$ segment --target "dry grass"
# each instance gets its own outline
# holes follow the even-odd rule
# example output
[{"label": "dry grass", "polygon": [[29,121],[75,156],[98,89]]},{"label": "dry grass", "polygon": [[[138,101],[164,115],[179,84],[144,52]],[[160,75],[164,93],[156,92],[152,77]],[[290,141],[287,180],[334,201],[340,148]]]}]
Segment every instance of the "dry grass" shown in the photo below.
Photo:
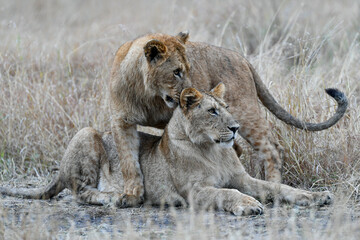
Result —
[{"label": "dry grass", "polygon": [[[307,1],[230,1],[162,1],[158,0],[146,1],[125,0],[121,1],[90,1],[0,0],[0,180],[25,179],[29,176],[35,176],[41,179],[48,175],[51,168],[57,166],[67,144],[78,130],[86,126],[92,126],[100,130],[109,129],[109,117],[107,97],[109,73],[113,55],[119,46],[126,41],[148,32],[161,32],[173,34],[185,29],[189,30],[193,41],[204,41],[239,51],[251,61],[278,102],[294,115],[306,120],[316,122],[326,119],[334,112],[335,104],[322,89],[329,87],[338,87],[348,96],[350,105],[346,116],[334,127],[325,131],[313,133],[297,130],[282,123],[270,114],[265,113],[285,150],[284,181],[291,185],[306,188],[328,188],[343,196],[344,202],[357,199],[360,192],[360,109],[360,73],[359,69],[360,55],[359,37],[360,21],[360,2],[351,0]],[[242,160],[253,176],[254,174],[250,150],[245,144],[246,152]]]}]

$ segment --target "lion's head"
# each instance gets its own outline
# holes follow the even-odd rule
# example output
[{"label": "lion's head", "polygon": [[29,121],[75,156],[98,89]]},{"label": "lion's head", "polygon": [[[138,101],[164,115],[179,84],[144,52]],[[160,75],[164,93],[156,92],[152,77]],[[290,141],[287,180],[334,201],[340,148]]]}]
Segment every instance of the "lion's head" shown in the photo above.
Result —
[{"label": "lion's head", "polygon": [[225,85],[222,82],[209,92],[200,92],[193,88],[186,88],[181,92],[180,101],[180,108],[184,116],[182,124],[185,126],[185,131],[192,143],[199,144],[207,143],[218,144],[223,147],[231,147],[234,143],[239,125],[232,115],[227,111],[228,106],[223,99],[225,92]]},{"label": "lion's head", "polygon": [[146,43],[144,47],[144,52],[147,62],[147,67],[145,79],[145,84],[146,88],[151,90],[154,94],[159,96],[164,100],[168,107],[172,108],[175,107],[179,99],[180,94],[183,89],[190,86],[190,82],[188,78],[189,72],[189,64],[185,52],[185,44],[190,34],[181,32],[175,37],[167,35],[157,34],[152,36],[153,38]]}]

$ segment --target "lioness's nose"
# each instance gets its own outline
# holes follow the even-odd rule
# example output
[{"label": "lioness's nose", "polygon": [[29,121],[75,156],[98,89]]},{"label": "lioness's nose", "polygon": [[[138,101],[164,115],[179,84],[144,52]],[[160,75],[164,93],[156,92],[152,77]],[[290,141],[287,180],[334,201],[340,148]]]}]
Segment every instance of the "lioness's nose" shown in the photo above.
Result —
[{"label": "lioness's nose", "polygon": [[235,125],[227,128],[230,130],[235,134],[238,129],[239,129],[239,125]]}]

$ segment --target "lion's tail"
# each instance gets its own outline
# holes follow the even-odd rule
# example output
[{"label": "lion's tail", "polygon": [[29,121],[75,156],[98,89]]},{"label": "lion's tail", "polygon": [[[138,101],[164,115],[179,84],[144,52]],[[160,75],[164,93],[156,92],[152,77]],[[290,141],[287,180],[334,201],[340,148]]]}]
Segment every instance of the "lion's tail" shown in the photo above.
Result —
[{"label": "lion's tail", "polygon": [[343,116],[346,110],[348,105],[348,101],[346,97],[342,92],[337,89],[331,88],[325,89],[326,93],[337,101],[338,105],[336,112],[332,117],[325,121],[320,123],[311,123],[305,122],[293,116],[280,106],[270,93],[264,84],[261,80],[259,76],[255,71],[253,67],[249,63],[249,66],[252,72],[255,83],[258,96],[261,101],[265,107],[269,109],[275,116],[284,122],[295,127],[300,129],[304,129],[310,131],[320,131],[328,128],[332,126],[338,122]]},{"label": "lion's tail", "polygon": [[60,176],[58,176],[50,182],[47,186],[40,188],[12,188],[0,187],[0,194],[11,196],[24,198],[29,199],[49,199],[55,196],[62,191],[65,187],[61,180],[60,181]]}]

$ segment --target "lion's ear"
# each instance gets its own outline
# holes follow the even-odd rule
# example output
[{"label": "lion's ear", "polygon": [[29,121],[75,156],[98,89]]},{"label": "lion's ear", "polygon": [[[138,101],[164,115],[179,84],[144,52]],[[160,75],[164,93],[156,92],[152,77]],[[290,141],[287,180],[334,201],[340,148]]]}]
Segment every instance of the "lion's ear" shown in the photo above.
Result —
[{"label": "lion's ear", "polygon": [[180,99],[180,107],[186,110],[187,110],[194,107],[198,105],[203,96],[199,91],[194,88],[186,88],[181,92]]},{"label": "lion's ear", "polygon": [[177,36],[178,40],[182,43],[185,44],[189,38],[189,32],[187,31],[182,31],[184,32],[179,32]]},{"label": "lion's ear", "polygon": [[148,41],[144,47],[144,52],[147,59],[149,63],[156,63],[159,59],[163,58],[167,51],[167,48],[164,43],[158,40],[154,39],[149,41]]},{"label": "lion's ear", "polygon": [[219,84],[210,91],[211,94],[221,99],[223,99],[225,94],[226,87],[225,86],[221,81]]}]

